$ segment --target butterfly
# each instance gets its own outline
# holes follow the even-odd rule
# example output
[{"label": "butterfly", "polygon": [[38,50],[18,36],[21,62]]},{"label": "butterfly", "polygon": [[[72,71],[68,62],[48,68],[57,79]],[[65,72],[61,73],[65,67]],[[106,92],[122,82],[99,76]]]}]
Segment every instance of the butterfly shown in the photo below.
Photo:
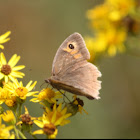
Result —
[{"label": "butterfly", "polygon": [[99,91],[101,88],[101,81],[98,80],[98,77],[101,77],[101,73],[96,66],[86,60],[90,59],[90,54],[87,48],[84,40],[82,36],[78,33],[74,33],[67,37],[58,49],[54,58],[52,66],[52,73],[51,77],[45,80],[48,83],[53,87],[59,90],[64,90],[72,93],[78,95],[85,96],[89,99],[99,99]]}]

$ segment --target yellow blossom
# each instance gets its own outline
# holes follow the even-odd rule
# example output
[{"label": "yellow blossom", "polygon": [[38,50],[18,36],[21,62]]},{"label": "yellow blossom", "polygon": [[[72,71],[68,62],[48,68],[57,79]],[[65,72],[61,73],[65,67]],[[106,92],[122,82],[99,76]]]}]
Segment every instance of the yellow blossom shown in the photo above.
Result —
[{"label": "yellow blossom", "polygon": [[17,125],[22,124],[28,125],[32,125],[33,123],[33,121],[31,121],[36,119],[36,117],[31,117],[26,106],[24,106],[25,110],[25,113],[21,115],[20,114],[21,121],[18,122]]},{"label": "yellow blossom", "polygon": [[32,96],[37,97],[32,99],[29,101],[36,102],[45,101],[45,100],[49,102],[50,103],[56,103],[56,99],[61,98],[62,98],[61,94],[59,92],[55,92],[51,89],[49,88],[48,88],[41,90],[41,91],[38,95],[34,95]]},{"label": "yellow blossom", "polygon": [[18,82],[17,78],[14,83],[10,82],[9,81],[6,85],[5,83],[5,88],[11,92],[12,93],[16,95],[14,96],[21,98],[19,99],[25,100],[27,96],[28,97],[31,96],[38,92],[39,91],[32,91],[35,86],[37,82],[36,80],[32,85],[32,82],[34,81],[29,81],[27,85],[24,87],[22,81]]},{"label": "yellow blossom", "polygon": [[12,111],[10,110],[8,110],[2,114],[2,118],[5,122],[9,122],[13,124],[15,123],[15,117]]},{"label": "yellow blossom", "polygon": [[65,107],[66,108],[62,109],[62,104],[61,102],[57,108],[55,103],[53,106],[53,110],[52,110],[47,107],[46,106],[46,111],[43,115],[43,117],[41,117],[37,120],[34,120],[34,123],[40,127],[41,129],[42,127],[42,129],[34,131],[33,134],[45,134],[49,137],[47,138],[55,138],[57,134],[58,131],[56,127],[60,125],[62,126],[70,122],[69,120],[65,120],[72,115],[70,114],[72,113],[65,113],[67,112],[67,108]]},{"label": "yellow blossom", "polygon": [[14,126],[10,126],[6,127],[3,123],[2,125],[2,120],[0,115],[0,139],[10,139],[14,138],[14,134],[11,135],[10,132],[11,129],[12,131],[13,127]]},{"label": "yellow blossom", "polygon": [[105,0],[103,4],[97,6],[87,11],[87,17],[90,21],[91,28],[94,34],[94,37],[86,37],[85,40],[88,48],[91,54],[91,58],[90,61],[92,61],[96,58],[105,54],[105,55],[114,56],[119,52],[124,52],[126,48],[125,43],[127,39],[128,33],[129,31],[134,33],[138,33],[139,28],[139,20],[136,20],[136,1],[134,0],[128,0],[130,1],[124,0],[123,1],[117,0]]},{"label": "yellow blossom", "polygon": [[3,80],[7,83],[10,79],[11,80],[14,82],[16,78],[23,78],[24,74],[24,73],[17,71],[22,69],[26,66],[23,65],[15,66],[20,59],[20,56],[17,56],[17,54],[14,54],[8,62],[7,64],[7,62],[4,54],[1,52],[0,55],[0,80],[5,79]]},{"label": "yellow blossom", "polygon": [[90,52],[92,57],[90,58],[93,59],[94,59],[95,55],[100,53],[100,54],[104,52],[108,52],[106,53],[110,56],[112,56],[116,55],[117,52],[123,52],[125,51],[125,47],[124,43],[126,39],[126,34],[125,30],[121,29],[122,30],[116,30],[115,28],[111,28],[105,31],[106,32],[101,32],[95,35],[97,36],[94,38],[89,37],[85,38],[86,43],[87,47],[88,48]]},{"label": "yellow blossom", "polygon": [[58,131],[55,125],[54,124],[49,122],[44,118],[42,121],[36,120],[34,120],[34,123],[41,128],[43,129],[40,129],[33,132],[34,136],[36,134],[43,134],[47,135],[49,139],[53,139],[57,137],[56,136],[58,132]]},{"label": "yellow blossom", "polygon": [[4,34],[0,36],[0,48],[3,49],[4,49],[4,46],[2,44],[10,40],[10,38],[6,38],[11,34],[11,31],[9,31]]},{"label": "yellow blossom", "polygon": [[16,98],[15,94],[10,92],[10,91],[5,88],[5,85],[2,89],[0,86],[0,104],[4,103],[4,101],[6,105],[10,107],[13,107],[16,103]]},{"label": "yellow blossom", "polygon": [[47,120],[55,125],[55,126],[60,125],[62,126],[71,122],[69,120],[65,120],[72,115],[70,114],[72,113],[67,113],[67,109],[66,106],[63,110],[62,108],[62,104],[61,102],[57,108],[55,103],[53,106],[53,110],[52,110],[47,107],[46,108],[46,112],[44,114]]}]

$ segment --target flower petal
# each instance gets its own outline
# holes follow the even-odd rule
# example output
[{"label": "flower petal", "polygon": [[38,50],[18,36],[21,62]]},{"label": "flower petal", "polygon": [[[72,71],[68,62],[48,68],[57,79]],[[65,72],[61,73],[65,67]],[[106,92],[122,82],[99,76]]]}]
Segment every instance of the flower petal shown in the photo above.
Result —
[{"label": "flower petal", "polygon": [[61,117],[55,122],[55,126],[60,125],[64,118],[63,116]]},{"label": "flower petal", "polygon": [[65,107],[61,112],[63,115],[66,114],[67,108]]},{"label": "flower petal", "polygon": [[38,91],[34,91],[36,92],[29,92],[25,95],[28,97],[34,95],[36,93],[38,93]]},{"label": "flower petal", "polygon": [[4,76],[4,74],[2,73],[0,73],[0,81]]},{"label": "flower petal", "polygon": [[18,70],[20,70],[26,67],[23,65],[18,65],[20,66],[16,66],[12,68],[12,70],[17,71]]},{"label": "flower petal", "polygon": [[14,54],[9,61],[8,64],[11,66],[13,62],[14,62],[17,56],[17,54]]},{"label": "flower petal", "polygon": [[4,34],[0,36],[0,43],[4,43],[2,41],[6,39],[11,33],[11,31],[9,31]]},{"label": "flower petal", "polygon": [[[37,82],[36,80],[29,88],[28,86],[28,91],[31,91],[35,86]],[[27,87],[26,86],[26,88],[27,88]]]},{"label": "flower petal", "polygon": [[9,79],[14,82],[16,82],[16,80],[13,76],[9,75]]},{"label": "flower petal", "polygon": [[6,84],[7,83],[9,78],[7,77],[9,76],[4,76],[5,80]]},{"label": "flower petal", "polygon": [[36,135],[34,134],[43,134],[44,133],[42,129],[38,130],[37,130],[32,133],[32,134]]},{"label": "flower petal", "polygon": [[0,48],[3,49],[4,49],[4,46],[2,45],[0,45]]},{"label": "flower petal", "polygon": [[8,63],[12,68],[17,64],[20,59],[20,56],[15,57],[14,58],[13,57],[14,61],[10,59],[11,61],[8,62]]},{"label": "flower petal", "polygon": [[7,64],[7,63],[4,53],[1,52],[1,62],[3,65]]},{"label": "flower petal", "polygon": [[60,103],[57,109],[58,112],[61,112],[62,107],[62,103]]},{"label": "flower petal", "polygon": [[56,111],[55,110],[52,116],[51,121],[53,123],[54,123],[56,119]]},{"label": "flower petal", "polygon": [[34,120],[34,123],[41,128],[43,128],[44,125],[43,122],[36,120]]},{"label": "flower petal", "polygon": [[11,75],[15,77],[21,77],[25,76],[25,74],[21,72],[17,71],[12,71],[10,75]]},{"label": "flower petal", "polygon": [[27,90],[29,88],[33,81],[31,79],[31,82],[30,80],[26,86]]},{"label": "flower petal", "polygon": [[64,119],[65,119],[71,116],[73,114],[69,113],[65,115],[64,114]]}]

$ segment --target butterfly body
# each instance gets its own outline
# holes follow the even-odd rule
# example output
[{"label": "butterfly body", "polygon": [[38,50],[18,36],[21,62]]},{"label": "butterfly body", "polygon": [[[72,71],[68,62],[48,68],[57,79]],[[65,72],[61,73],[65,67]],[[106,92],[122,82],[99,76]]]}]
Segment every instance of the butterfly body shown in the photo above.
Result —
[{"label": "butterfly body", "polygon": [[60,90],[61,89],[65,90],[74,94],[85,96],[89,99],[99,99],[99,91],[98,91],[101,87],[101,81],[97,81],[99,80],[97,78],[101,76],[101,74],[97,67],[87,61],[90,57],[90,55],[87,49],[84,41],[82,37],[79,33],[75,33],[71,35],[62,43],[57,52],[54,59],[52,69],[52,75],[48,80],[47,78],[46,82],[50,83],[53,87]]}]

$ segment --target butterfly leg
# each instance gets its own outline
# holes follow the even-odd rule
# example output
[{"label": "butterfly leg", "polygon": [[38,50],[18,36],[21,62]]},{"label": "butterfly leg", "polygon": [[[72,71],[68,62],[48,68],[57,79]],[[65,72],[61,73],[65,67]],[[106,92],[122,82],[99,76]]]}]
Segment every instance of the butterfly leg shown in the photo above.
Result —
[{"label": "butterfly leg", "polygon": [[63,96],[63,100],[65,103],[64,97],[66,97],[69,102],[71,102],[67,96],[64,94],[67,92],[62,93],[59,89],[57,89]]}]

